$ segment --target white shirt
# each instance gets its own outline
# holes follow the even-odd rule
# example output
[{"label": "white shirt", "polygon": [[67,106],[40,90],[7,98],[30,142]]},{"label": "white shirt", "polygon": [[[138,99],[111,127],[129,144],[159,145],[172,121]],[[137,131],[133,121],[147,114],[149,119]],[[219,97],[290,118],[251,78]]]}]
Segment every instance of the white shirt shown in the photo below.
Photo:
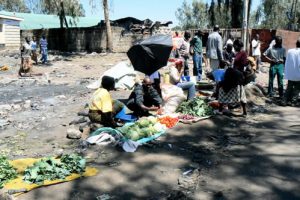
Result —
[{"label": "white shirt", "polygon": [[170,77],[170,83],[174,85],[175,85],[180,82],[180,78],[179,73],[176,67],[175,66],[171,66],[169,70],[171,71],[169,71]]},{"label": "white shirt", "polygon": [[292,81],[300,81],[300,48],[293,48],[288,51],[285,64],[285,79]]},{"label": "white shirt", "polygon": [[230,39],[228,39],[226,43],[226,45],[231,44],[229,45],[233,45],[233,41]]},{"label": "white shirt", "polygon": [[260,46],[261,46],[259,41],[258,40],[254,40],[254,38],[251,43],[252,43],[252,55],[255,56],[260,56],[261,55]]}]

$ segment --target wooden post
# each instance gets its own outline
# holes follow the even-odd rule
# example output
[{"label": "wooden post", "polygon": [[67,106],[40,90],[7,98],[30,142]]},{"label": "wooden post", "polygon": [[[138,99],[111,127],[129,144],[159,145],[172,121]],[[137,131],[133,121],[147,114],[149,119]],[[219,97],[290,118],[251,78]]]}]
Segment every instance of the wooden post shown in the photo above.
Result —
[{"label": "wooden post", "polygon": [[248,12],[249,0],[244,0],[243,13],[243,17],[242,38],[244,45],[245,51],[247,51],[248,43],[248,14],[249,14]]}]

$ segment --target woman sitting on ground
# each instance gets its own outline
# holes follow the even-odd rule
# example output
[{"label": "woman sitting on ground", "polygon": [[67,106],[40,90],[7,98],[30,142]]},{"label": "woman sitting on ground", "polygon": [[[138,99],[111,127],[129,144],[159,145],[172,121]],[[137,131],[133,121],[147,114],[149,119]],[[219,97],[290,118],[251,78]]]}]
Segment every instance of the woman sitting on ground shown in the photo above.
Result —
[{"label": "woman sitting on ground", "polygon": [[124,106],[124,104],[117,100],[112,100],[112,99],[109,92],[110,91],[115,89],[115,82],[114,78],[107,76],[103,76],[101,86],[101,88],[100,88],[94,92],[93,96],[89,105],[89,117],[92,123],[99,123],[105,126],[110,127],[115,127],[118,125],[117,124],[114,119],[114,116],[122,110]]},{"label": "woman sitting on ground", "polygon": [[174,65],[176,66],[172,65],[170,68],[170,80],[171,84],[175,85],[183,89],[188,91],[188,97],[187,99],[189,100],[195,97],[195,91],[196,93],[195,85],[194,83],[189,81],[187,82],[181,82],[181,77],[184,72],[182,62],[178,62]]}]

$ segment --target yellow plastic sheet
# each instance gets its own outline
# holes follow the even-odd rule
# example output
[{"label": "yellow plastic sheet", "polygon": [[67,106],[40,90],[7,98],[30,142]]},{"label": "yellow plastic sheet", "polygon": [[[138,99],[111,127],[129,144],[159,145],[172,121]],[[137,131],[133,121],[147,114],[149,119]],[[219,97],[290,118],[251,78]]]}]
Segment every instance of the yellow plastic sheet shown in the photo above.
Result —
[{"label": "yellow plastic sheet", "polygon": [[[26,159],[21,159],[10,161],[10,162],[17,170],[20,175],[15,179],[5,184],[4,188],[8,190],[14,190],[25,189],[28,191],[27,192],[36,188],[44,186],[47,186],[64,182],[66,182],[74,180],[83,176],[84,177],[95,176],[98,172],[97,168],[88,167],[87,166],[85,171],[82,175],[78,174],[72,174],[64,179],[62,180],[44,181],[44,183],[39,185],[37,184],[33,184],[27,183],[22,180],[23,178],[23,173],[28,166],[34,165],[32,164],[42,159],[28,158],[24,158]],[[22,193],[19,193],[14,196],[16,196]]]}]

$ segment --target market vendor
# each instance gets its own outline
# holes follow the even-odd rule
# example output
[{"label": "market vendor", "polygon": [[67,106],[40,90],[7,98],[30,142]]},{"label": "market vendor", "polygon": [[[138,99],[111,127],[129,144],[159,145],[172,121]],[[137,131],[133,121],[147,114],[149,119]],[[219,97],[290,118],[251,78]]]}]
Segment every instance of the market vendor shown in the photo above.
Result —
[{"label": "market vendor", "polygon": [[135,113],[133,114],[139,117],[143,116],[147,116],[149,115],[149,111],[157,111],[161,108],[162,100],[159,94],[156,89],[154,89],[152,84],[153,84],[151,80],[147,75],[143,80],[142,84],[138,83],[136,83],[133,91],[130,95],[128,100],[127,107]]},{"label": "market vendor", "polygon": [[89,105],[89,117],[92,123],[99,123],[105,126],[110,127],[115,127],[118,125],[117,124],[114,119],[114,116],[122,110],[124,106],[124,104],[117,100],[112,100],[111,96],[109,92],[110,91],[115,89],[115,82],[114,78],[107,76],[103,76],[101,86],[101,88],[100,88],[94,92],[93,96]]},{"label": "market vendor", "polygon": [[188,91],[188,97],[187,99],[189,100],[195,97],[195,85],[194,83],[189,81],[187,82],[182,82],[181,80],[181,76],[182,76],[184,72],[182,62],[176,62],[175,65],[170,66],[170,82],[174,85],[175,85],[183,89]]}]

